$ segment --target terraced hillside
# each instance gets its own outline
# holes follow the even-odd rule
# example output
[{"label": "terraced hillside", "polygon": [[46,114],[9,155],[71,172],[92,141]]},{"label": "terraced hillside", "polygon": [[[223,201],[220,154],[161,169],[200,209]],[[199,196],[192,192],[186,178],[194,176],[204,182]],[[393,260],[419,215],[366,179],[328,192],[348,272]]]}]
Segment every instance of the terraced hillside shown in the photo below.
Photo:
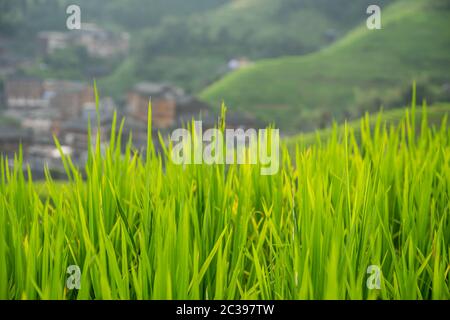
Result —
[{"label": "terraced hillside", "polygon": [[434,101],[449,100],[450,62],[450,2],[439,0],[426,1],[422,0],[397,1],[382,12],[382,30],[369,31],[364,24],[353,31],[340,41],[325,50],[305,56],[296,56],[265,60],[229,75],[203,91],[200,96],[205,100],[217,106],[224,101],[231,110],[242,110],[250,113],[265,121],[274,122],[286,132],[306,131],[328,125],[333,118],[340,120],[359,116],[366,111],[376,111],[382,104],[387,108],[406,104],[410,96],[411,81],[417,81],[419,98],[426,97]]}]

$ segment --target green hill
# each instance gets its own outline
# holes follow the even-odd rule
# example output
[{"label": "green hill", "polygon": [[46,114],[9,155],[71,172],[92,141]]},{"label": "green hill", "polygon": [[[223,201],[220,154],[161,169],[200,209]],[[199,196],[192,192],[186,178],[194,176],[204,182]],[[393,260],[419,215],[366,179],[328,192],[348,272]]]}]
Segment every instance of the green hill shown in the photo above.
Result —
[{"label": "green hill", "polygon": [[328,125],[331,120],[358,117],[366,111],[374,111],[383,105],[387,108],[392,106],[405,105],[410,98],[411,81],[417,80],[419,98],[427,97],[432,100],[447,100],[450,78],[450,2],[446,0],[401,0],[382,10],[382,30],[369,31],[364,24],[330,47],[314,54],[265,60],[231,74],[207,88],[200,96],[205,100],[217,106],[224,100],[230,110],[239,110],[249,112],[262,120],[275,123],[286,132],[306,131]]},{"label": "green hill", "polygon": [[[0,14],[0,34],[15,35],[17,51],[26,55],[36,51],[35,36],[40,30],[65,30],[65,9],[68,4],[79,4],[82,11],[82,21],[93,22],[108,29],[129,32],[131,36],[131,49],[128,58],[104,62],[94,61],[86,63],[86,58],[83,50],[64,50],[44,59],[39,59],[26,72],[34,75],[53,78],[77,78],[89,80],[95,77],[104,93],[118,98],[137,81],[146,80],[158,82],[170,82],[196,93],[228,73],[227,63],[234,58],[246,57],[252,61],[289,55],[302,55],[317,51],[335,42],[365,19],[364,11],[373,0],[153,0],[50,0],[18,1],[6,0],[8,6]],[[382,7],[397,0],[376,0]]]},{"label": "green hill", "polygon": [[[256,60],[291,55],[301,55],[314,52],[333,43],[364,20],[364,12],[371,0],[338,0],[229,0],[221,1],[222,5],[183,16],[167,16],[161,19],[158,25],[144,28],[139,32],[134,32],[136,47],[131,58],[124,62],[105,83],[104,88],[114,93],[120,91],[124,85],[123,79],[137,79],[157,81],[168,81],[179,85],[192,92],[198,92],[224,75],[227,71],[227,62],[234,58],[245,57],[251,60]],[[395,0],[379,0],[381,6]]]}]

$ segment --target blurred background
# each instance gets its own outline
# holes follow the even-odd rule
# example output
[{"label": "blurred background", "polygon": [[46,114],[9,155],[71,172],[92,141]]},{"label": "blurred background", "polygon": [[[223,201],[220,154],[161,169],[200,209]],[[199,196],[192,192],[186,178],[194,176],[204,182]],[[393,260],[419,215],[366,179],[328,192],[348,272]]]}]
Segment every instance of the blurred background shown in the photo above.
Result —
[{"label": "blurred background", "polygon": [[[364,113],[400,108],[410,103],[413,80],[417,85],[417,99],[447,110],[450,97],[450,0],[94,0],[0,0],[0,152],[12,158],[21,143],[26,161],[36,172],[46,164],[57,171],[60,166],[59,153],[54,149],[53,134],[60,139],[64,151],[80,164],[86,159],[88,118],[95,116],[95,101],[93,93],[93,78],[99,87],[101,115],[100,127],[94,126],[92,131],[100,130],[106,140],[110,132],[113,111],[126,118],[124,134],[133,133],[133,143],[138,151],[146,145],[148,99],[152,98],[154,130],[167,133],[194,117],[202,119],[204,127],[213,126],[223,101],[228,106],[228,127],[257,128],[273,122],[285,137],[325,128],[336,122],[360,118]],[[381,8],[382,30],[369,30],[366,25],[368,6],[374,4]],[[73,4],[81,7],[81,30],[68,30],[66,8]]]}]

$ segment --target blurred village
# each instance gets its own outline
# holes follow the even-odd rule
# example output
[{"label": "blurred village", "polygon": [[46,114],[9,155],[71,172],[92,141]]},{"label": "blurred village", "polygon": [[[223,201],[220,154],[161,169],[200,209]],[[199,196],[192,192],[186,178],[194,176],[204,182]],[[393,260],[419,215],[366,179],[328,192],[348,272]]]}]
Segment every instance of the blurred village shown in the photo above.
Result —
[{"label": "blurred village", "polygon": [[[114,111],[118,116],[118,127],[121,119],[125,119],[123,134],[124,142],[132,134],[133,147],[138,151],[143,151],[147,144],[147,114],[149,99],[152,103],[152,131],[153,141],[158,149],[158,131],[166,138],[173,129],[182,127],[185,123],[193,119],[202,120],[204,128],[213,127],[217,121],[218,114],[208,105],[194,97],[185,93],[183,89],[165,83],[143,82],[130,84],[130,89],[119,106],[113,98],[101,96],[99,101],[100,115],[100,128],[97,127],[96,109],[93,84],[69,80],[45,79],[21,75],[16,72],[26,62],[16,58],[0,40],[0,76],[5,79],[0,97],[0,105],[4,106],[0,111],[0,153],[7,157],[11,165],[21,145],[25,165],[30,167],[34,178],[43,178],[45,167],[60,178],[64,177],[60,151],[55,147],[54,136],[58,138],[63,153],[70,156],[75,165],[82,166],[87,159],[87,152],[89,143],[95,144],[95,135],[99,129],[103,144],[108,144]],[[103,59],[127,55],[129,48],[129,36],[125,33],[116,34],[102,29],[93,24],[85,24],[82,30],[75,32],[64,32],[48,31],[39,33],[36,42],[40,55],[48,55],[59,49],[75,45],[84,47],[90,56]],[[253,118],[239,114],[227,114],[227,126],[231,128],[256,128],[260,126]],[[232,59],[227,67],[233,70],[247,64],[246,60]],[[93,141],[88,141],[88,125],[90,121]]]}]

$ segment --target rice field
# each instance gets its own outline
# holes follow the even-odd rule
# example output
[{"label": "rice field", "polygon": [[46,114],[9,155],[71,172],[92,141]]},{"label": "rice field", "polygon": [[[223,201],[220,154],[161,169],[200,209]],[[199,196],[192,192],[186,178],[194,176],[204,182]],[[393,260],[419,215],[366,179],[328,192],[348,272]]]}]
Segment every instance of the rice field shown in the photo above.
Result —
[{"label": "rice field", "polygon": [[[440,126],[428,125],[426,105],[422,109],[420,123],[416,120],[416,108],[414,103],[397,123],[387,125],[380,116],[374,121],[368,116],[361,120],[356,140],[353,127],[345,126],[343,131],[333,130],[328,138],[307,146],[297,145],[293,153],[283,146],[279,173],[268,176],[261,175],[259,165],[176,165],[170,161],[170,145],[161,153],[156,152],[150,138],[145,156],[135,153],[129,140],[123,142],[114,122],[108,149],[101,153],[100,142],[103,137],[97,136],[97,144],[90,148],[86,168],[76,168],[68,157],[62,158],[68,177],[67,183],[55,182],[49,174],[39,186],[23,173],[21,155],[17,154],[12,167],[2,156],[0,166],[0,299],[387,299],[449,299],[450,244],[450,134],[445,116]],[[68,266],[79,266],[79,289],[69,286]],[[379,289],[369,285],[374,275],[378,277]],[[374,267],[379,273],[371,274]]]}]

